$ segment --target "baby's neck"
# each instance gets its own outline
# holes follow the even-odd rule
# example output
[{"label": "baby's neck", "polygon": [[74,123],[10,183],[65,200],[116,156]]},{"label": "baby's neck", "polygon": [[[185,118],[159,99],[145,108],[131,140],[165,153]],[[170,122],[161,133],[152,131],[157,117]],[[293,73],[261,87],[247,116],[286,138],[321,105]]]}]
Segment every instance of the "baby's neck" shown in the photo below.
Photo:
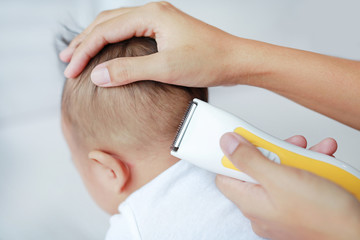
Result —
[{"label": "baby's neck", "polygon": [[131,167],[131,176],[127,186],[125,190],[127,196],[128,196],[145,185],[173,165],[179,161],[179,159],[174,157],[169,154],[165,155],[160,155],[154,158],[138,160],[136,164]]}]

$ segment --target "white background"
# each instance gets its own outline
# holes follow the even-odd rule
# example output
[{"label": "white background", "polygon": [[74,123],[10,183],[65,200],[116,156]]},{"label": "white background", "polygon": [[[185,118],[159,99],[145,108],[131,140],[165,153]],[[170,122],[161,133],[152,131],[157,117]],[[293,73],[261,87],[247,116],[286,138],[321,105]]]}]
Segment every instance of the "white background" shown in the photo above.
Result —
[{"label": "white background", "polygon": [[[139,5],[147,1],[86,1],[54,0],[50,1],[2,0],[0,4],[0,240],[29,239],[102,239],[108,226],[108,216],[96,207],[86,192],[71,162],[69,153],[62,137],[59,120],[59,103],[63,79],[59,70],[54,48],[54,37],[60,22],[71,17],[84,26],[101,10],[120,6]],[[273,1],[261,0],[205,1],[176,0],[171,3],[190,14],[235,35],[281,45],[352,59],[360,58],[359,1],[314,1],[308,0],[298,1],[284,0]],[[309,138],[310,145],[328,136],[338,139],[339,146],[337,157],[360,169],[360,132],[352,129],[267,91],[245,86],[236,87],[218,87],[210,90],[210,102],[237,114],[245,120],[278,137],[283,138],[296,134],[302,134]]]}]

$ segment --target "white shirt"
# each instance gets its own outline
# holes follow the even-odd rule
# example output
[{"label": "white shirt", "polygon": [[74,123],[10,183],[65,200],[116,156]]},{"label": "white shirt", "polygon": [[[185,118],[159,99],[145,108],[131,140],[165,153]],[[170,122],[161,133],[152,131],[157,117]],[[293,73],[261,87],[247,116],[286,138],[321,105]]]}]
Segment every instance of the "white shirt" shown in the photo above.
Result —
[{"label": "white shirt", "polygon": [[168,240],[205,239],[203,240],[222,239],[226,240],[239,239],[249,240],[256,239],[261,239],[252,230],[249,220],[245,218],[236,206],[230,201],[222,195],[215,185],[215,174],[209,172],[199,168],[185,161],[181,160],[165,171],[153,180],[129,196],[119,207],[120,214],[113,215],[110,220],[110,228],[107,233],[106,240],[132,239],[137,240],[159,240],[164,239]]}]

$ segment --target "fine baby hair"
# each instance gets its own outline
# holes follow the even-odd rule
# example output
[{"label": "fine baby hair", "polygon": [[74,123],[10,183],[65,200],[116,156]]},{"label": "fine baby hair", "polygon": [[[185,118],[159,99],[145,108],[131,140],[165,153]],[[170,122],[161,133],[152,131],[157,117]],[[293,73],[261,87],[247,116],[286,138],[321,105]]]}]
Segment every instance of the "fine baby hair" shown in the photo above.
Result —
[{"label": "fine baby hair", "polygon": [[157,48],[155,40],[151,38],[135,38],[108,45],[91,60],[83,72],[75,79],[67,79],[64,87],[62,99],[62,110],[63,118],[71,127],[73,131],[81,141],[92,146],[101,147],[102,143],[112,141],[117,144],[142,144],[149,147],[158,141],[171,141],[174,135],[188,104],[194,97],[207,101],[208,93],[206,88],[194,88],[177,86],[151,81],[141,81],[118,87],[110,88],[102,88],[95,85],[91,82],[90,75],[93,68],[97,65],[105,61],[121,57],[131,57],[142,56],[157,53]]},{"label": "fine baby hair", "polygon": [[190,102],[195,98],[207,101],[208,95],[208,88],[194,88],[171,85],[148,80],[117,87],[104,88],[94,85],[91,80],[91,72],[96,65],[112,59],[143,56],[157,53],[157,43],[153,38],[135,37],[115,44],[109,44],[92,59],[81,74],[74,79],[67,79],[64,86],[61,104],[62,122],[62,129],[74,163],[88,191],[97,204],[105,211],[112,215],[109,229],[106,236],[106,240],[123,239],[254,239],[259,239],[252,231],[248,220],[244,218],[239,209],[216,188],[215,181],[216,175],[193,165],[170,154],[170,147]]}]

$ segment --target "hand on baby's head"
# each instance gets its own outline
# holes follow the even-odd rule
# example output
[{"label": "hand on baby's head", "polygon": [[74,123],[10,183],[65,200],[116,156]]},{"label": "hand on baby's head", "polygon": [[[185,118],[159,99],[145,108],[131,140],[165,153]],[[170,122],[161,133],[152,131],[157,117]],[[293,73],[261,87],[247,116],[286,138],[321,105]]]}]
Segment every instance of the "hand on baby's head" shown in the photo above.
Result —
[{"label": "hand on baby's head", "polygon": [[100,206],[108,212],[112,213],[116,212],[117,207],[126,197],[176,162],[177,160],[170,155],[169,147],[188,104],[194,97],[207,101],[207,89],[182,87],[150,81],[142,81],[115,88],[99,88],[91,82],[90,75],[93,68],[98,64],[111,59],[121,57],[133,57],[153,54],[157,52],[155,39],[147,38],[133,38],[122,42],[106,46],[100,53],[93,58],[79,77],[75,79],[68,79],[64,86],[62,101],[62,122],[65,136],[71,150],[73,159],[90,193]]}]

